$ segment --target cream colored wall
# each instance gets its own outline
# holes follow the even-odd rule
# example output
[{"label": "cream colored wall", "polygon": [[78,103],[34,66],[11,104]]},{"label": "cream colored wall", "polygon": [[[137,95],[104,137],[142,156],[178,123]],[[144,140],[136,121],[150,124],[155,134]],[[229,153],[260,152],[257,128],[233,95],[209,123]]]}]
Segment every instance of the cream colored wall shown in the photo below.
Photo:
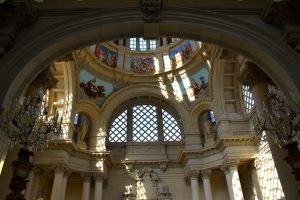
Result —
[{"label": "cream colored wall", "polygon": [[[77,174],[71,174],[68,178],[66,190],[65,200],[81,200],[82,184],[82,180],[80,174],[76,173]],[[90,196],[92,196],[91,194]]]},{"label": "cream colored wall", "polygon": [[[229,196],[226,181],[225,176],[223,171],[219,170],[214,170],[216,171],[213,171],[210,178],[211,182],[212,191],[213,199],[216,200],[229,200]],[[202,187],[202,184],[201,185]]]}]

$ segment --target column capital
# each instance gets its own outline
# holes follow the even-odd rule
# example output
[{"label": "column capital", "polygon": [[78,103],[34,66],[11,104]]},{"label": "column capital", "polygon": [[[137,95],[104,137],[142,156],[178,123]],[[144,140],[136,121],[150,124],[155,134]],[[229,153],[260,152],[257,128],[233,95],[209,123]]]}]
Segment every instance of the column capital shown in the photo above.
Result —
[{"label": "column capital", "polygon": [[61,173],[65,176],[69,176],[70,175],[72,171],[71,170],[68,166],[67,164],[63,163],[57,163],[54,165],[54,169],[55,173]]},{"label": "column capital", "polygon": [[95,181],[98,181],[103,180],[104,174],[103,172],[93,172],[93,176]]},{"label": "column capital", "polygon": [[199,176],[199,171],[197,170],[189,170],[187,173],[187,177],[188,177],[192,180],[197,180]]},{"label": "column capital", "polygon": [[41,174],[42,170],[42,169],[36,166],[35,165],[32,169],[32,172],[36,175],[37,175]]},{"label": "column capital", "polygon": [[223,163],[223,165],[227,167],[228,170],[232,170],[237,168],[239,166],[239,162],[241,162],[237,159],[227,159],[229,160],[225,160]]},{"label": "column capital", "polygon": [[210,179],[210,177],[212,170],[208,169],[204,169],[200,171],[200,172],[202,179]]},{"label": "column capital", "polygon": [[81,176],[84,181],[90,181],[93,174],[89,172],[83,172],[82,171]]},{"label": "column capital", "polygon": [[264,72],[255,64],[253,62],[247,61],[245,64],[245,66],[241,73],[241,75],[239,78],[242,84],[249,86],[250,90],[256,85],[260,83],[264,83],[271,84],[272,82],[272,81],[266,73]]}]

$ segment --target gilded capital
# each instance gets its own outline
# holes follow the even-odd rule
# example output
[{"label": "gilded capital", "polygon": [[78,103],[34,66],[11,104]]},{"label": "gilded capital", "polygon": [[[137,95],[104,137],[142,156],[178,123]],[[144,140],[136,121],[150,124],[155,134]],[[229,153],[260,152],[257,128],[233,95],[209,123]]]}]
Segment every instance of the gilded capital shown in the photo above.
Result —
[{"label": "gilded capital", "polygon": [[264,72],[255,64],[253,62],[247,61],[243,70],[241,73],[241,75],[239,78],[240,82],[245,85],[249,86],[250,90],[251,89],[256,85],[260,83],[264,83],[271,84],[272,82],[272,81],[266,73]]}]

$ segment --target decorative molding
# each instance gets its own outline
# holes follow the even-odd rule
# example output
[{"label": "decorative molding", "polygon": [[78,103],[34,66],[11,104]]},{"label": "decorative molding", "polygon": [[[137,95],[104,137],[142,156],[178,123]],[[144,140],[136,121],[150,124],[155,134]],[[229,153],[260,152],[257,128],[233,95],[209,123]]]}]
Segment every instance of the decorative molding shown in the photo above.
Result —
[{"label": "decorative molding", "polygon": [[258,141],[256,137],[252,136],[248,137],[238,138],[222,138],[216,141],[216,143],[210,146],[204,148],[192,150],[183,150],[180,155],[178,161],[183,165],[185,165],[189,159],[196,159],[203,158],[210,155],[222,152],[225,148],[230,147],[252,146],[256,147],[258,145]]},{"label": "decorative molding", "polygon": [[203,169],[205,170],[201,170],[200,172],[202,179],[210,179],[210,178],[212,171],[213,170],[207,169]]},{"label": "decorative molding", "polygon": [[236,170],[239,164],[239,160],[237,159],[228,159],[223,162],[223,165],[227,170],[231,171],[232,170]]},{"label": "decorative molding", "polygon": [[103,180],[104,176],[104,173],[102,172],[93,172],[93,176],[95,181],[99,181]]},{"label": "decorative molding", "polygon": [[144,16],[144,22],[149,23],[156,23],[160,22],[160,12],[162,8],[162,0],[140,0],[140,6],[143,12]]},{"label": "decorative molding", "polygon": [[84,182],[90,182],[91,178],[93,175],[92,173],[87,172],[83,172],[82,171],[81,176]]},{"label": "decorative molding", "polygon": [[189,170],[187,173],[187,177],[192,180],[198,180],[199,176],[199,171],[197,170]]},{"label": "decorative molding", "polygon": [[270,84],[272,83],[272,81],[265,72],[264,72],[255,64],[253,62],[247,61],[239,79],[242,84],[249,86],[250,90],[258,84],[263,82]]}]

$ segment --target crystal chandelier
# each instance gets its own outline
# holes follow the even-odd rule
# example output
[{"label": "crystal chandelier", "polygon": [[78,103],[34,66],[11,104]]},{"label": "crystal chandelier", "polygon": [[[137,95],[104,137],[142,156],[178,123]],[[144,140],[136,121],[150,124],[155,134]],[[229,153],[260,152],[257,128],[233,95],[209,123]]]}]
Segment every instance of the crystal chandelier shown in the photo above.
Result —
[{"label": "crystal chandelier", "polygon": [[[261,118],[255,116],[253,121],[254,129],[255,133],[262,139],[266,139],[266,137],[271,137],[274,141],[276,143],[281,147],[282,147],[293,141],[293,138],[299,133],[300,129],[300,105],[296,103],[292,102],[288,102],[285,95],[279,90],[273,86],[269,86],[269,95],[266,101],[263,105]],[[267,131],[267,134],[264,134],[264,131]]]},{"label": "crystal chandelier", "polygon": [[53,140],[56,136],[57,138],[61,133],[62,117],[59,117],[58,112],[53,116],[49,117],[47,103],[44,99],[45,93],[45,89],[41,88],[36,96],[30,97],[26,97],[21,104],[17,99],[10,103],[11,104],[4,109],[0,117],[0,127],[4,133],[6,133],[10,141],[10,145],[11,147],[17,144],[23,147],[28,148],[34,151],[39,150],[48,145],[49,140]]}]

